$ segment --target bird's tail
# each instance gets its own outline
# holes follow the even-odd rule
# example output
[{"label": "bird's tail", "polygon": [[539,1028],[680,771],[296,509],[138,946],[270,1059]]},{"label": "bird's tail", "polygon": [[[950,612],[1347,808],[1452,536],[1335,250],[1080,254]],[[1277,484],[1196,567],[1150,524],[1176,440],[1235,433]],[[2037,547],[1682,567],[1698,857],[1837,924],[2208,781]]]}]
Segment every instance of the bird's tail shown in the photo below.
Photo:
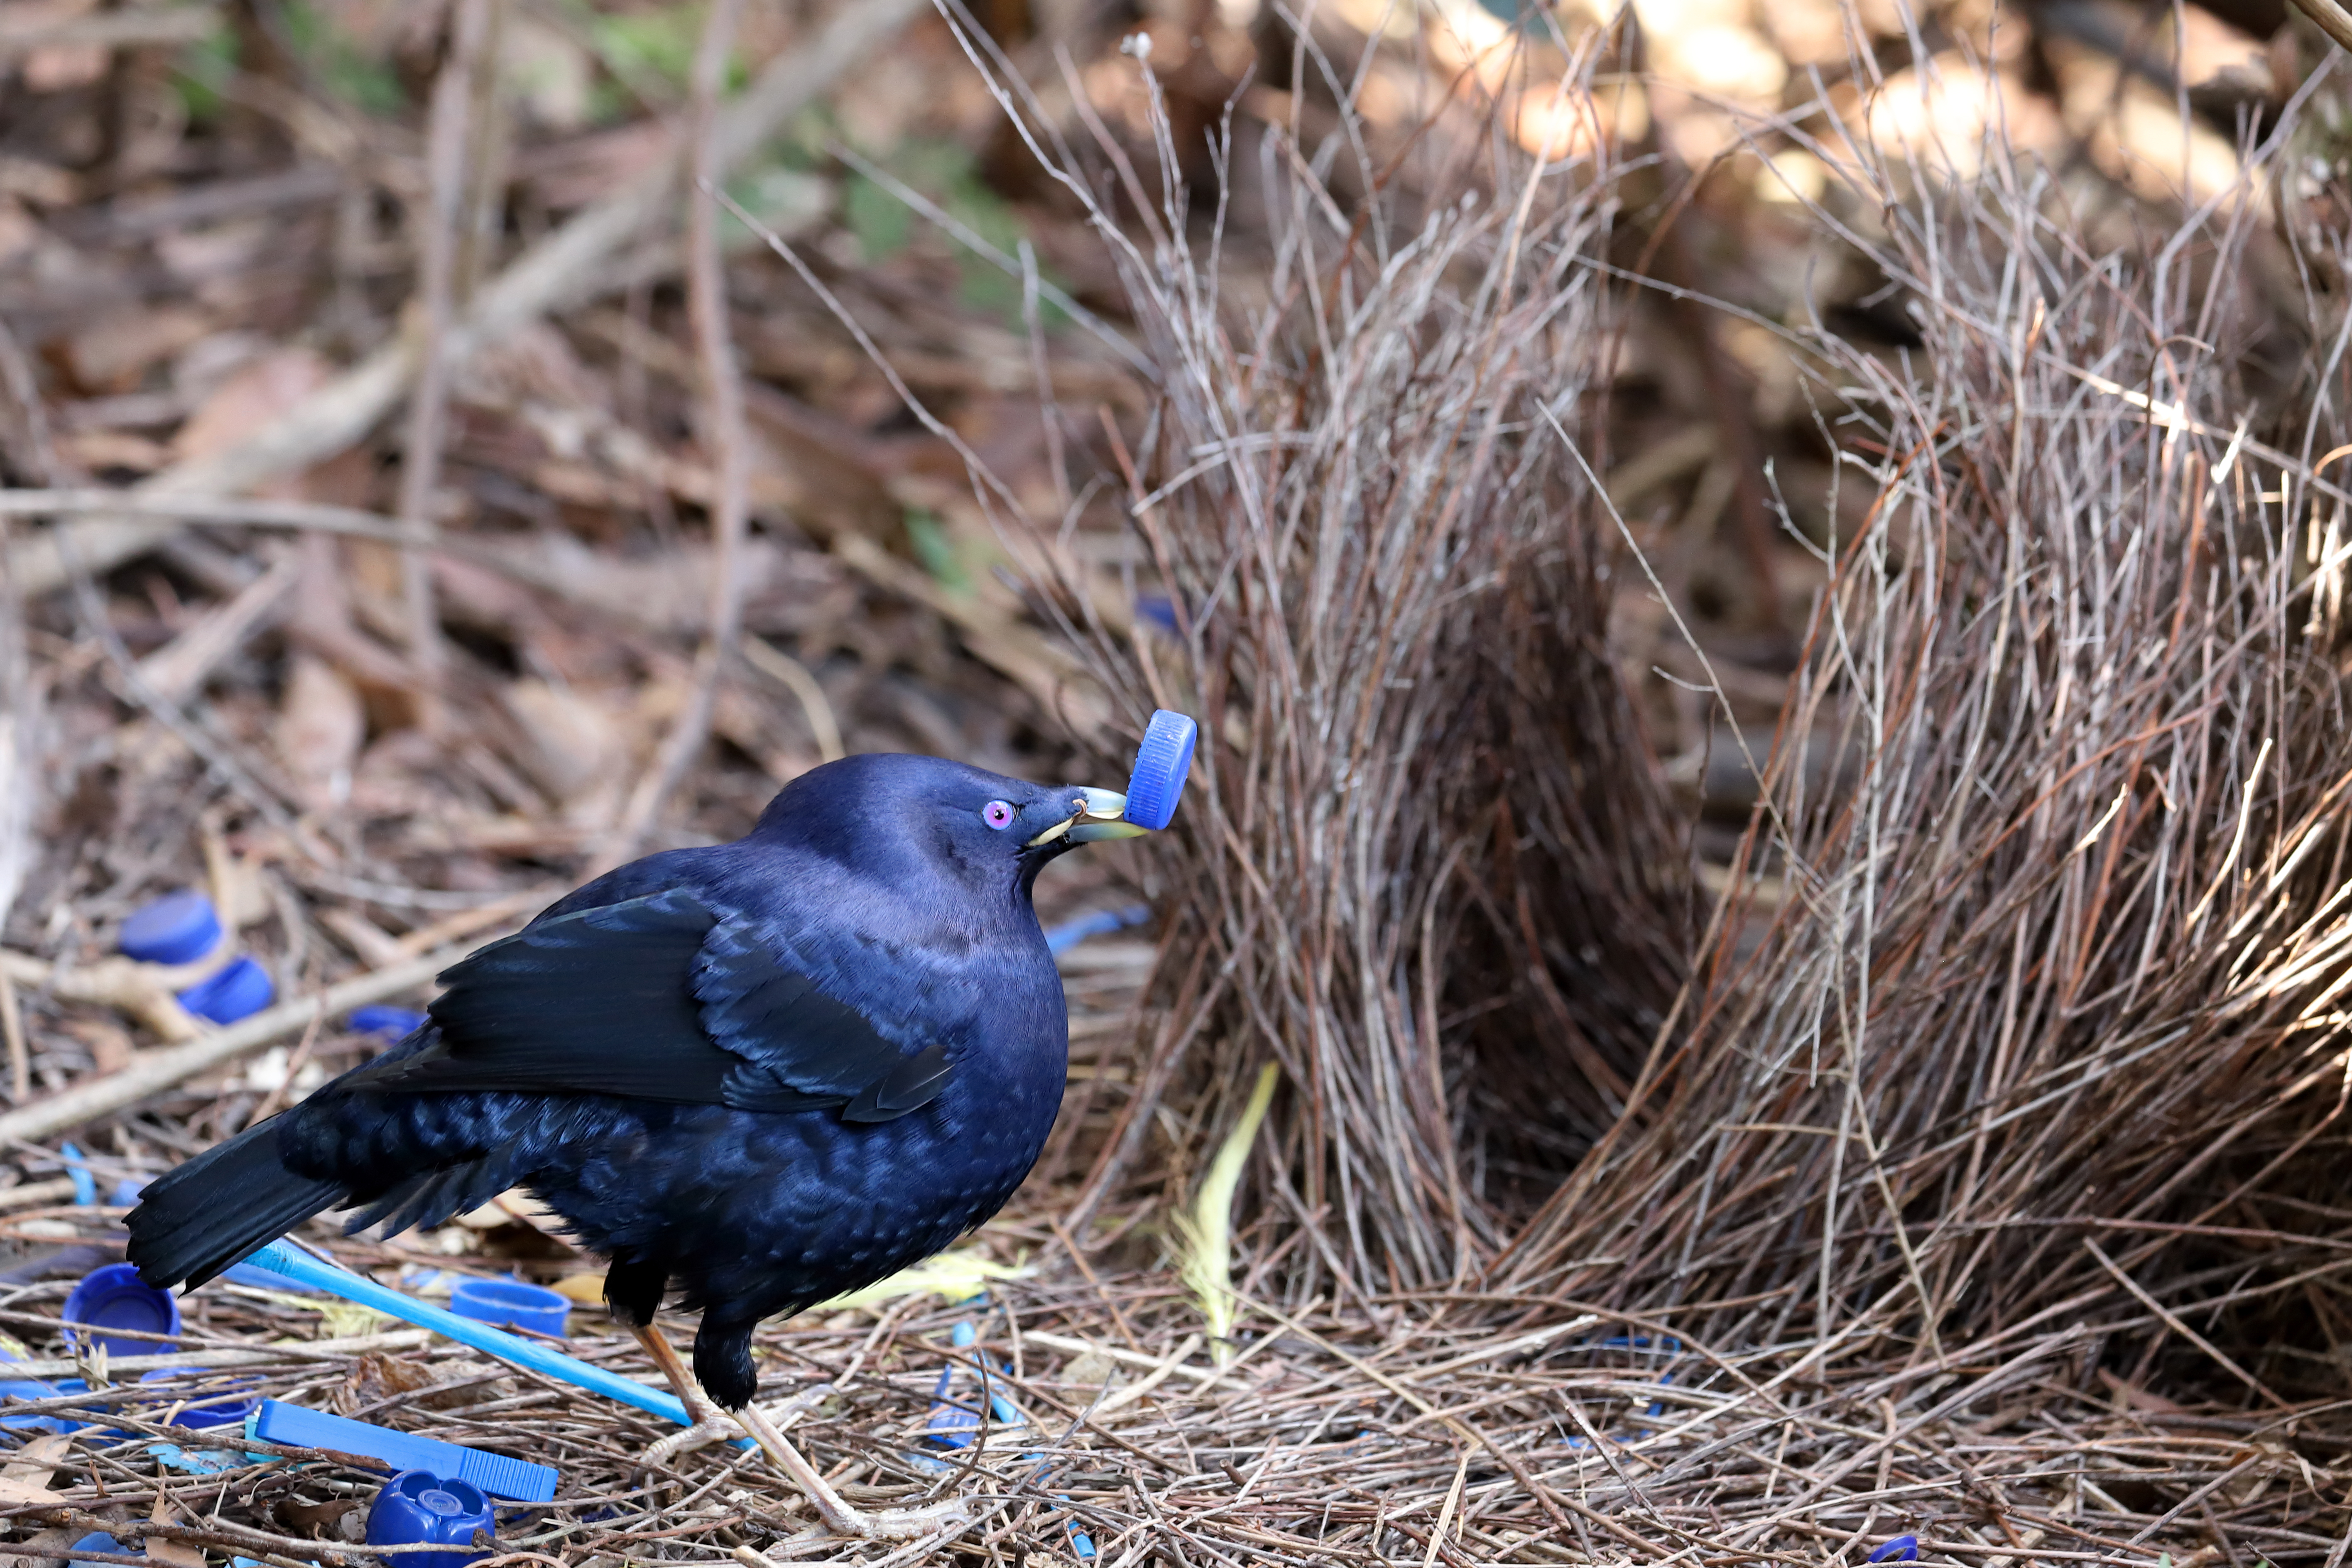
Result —
[{"label": "bird's tail", "polygon": [[204,1283],[310,1217],[346,1199],[345,1184],[306,1178],[286,1169],[278,1157],[277,1123],[263,1122],[186,1162],[149,1185],[126,1222],[131,1236],[128,1255],[146,1284],[160,1289],[184,1282],[191,1288]]}]

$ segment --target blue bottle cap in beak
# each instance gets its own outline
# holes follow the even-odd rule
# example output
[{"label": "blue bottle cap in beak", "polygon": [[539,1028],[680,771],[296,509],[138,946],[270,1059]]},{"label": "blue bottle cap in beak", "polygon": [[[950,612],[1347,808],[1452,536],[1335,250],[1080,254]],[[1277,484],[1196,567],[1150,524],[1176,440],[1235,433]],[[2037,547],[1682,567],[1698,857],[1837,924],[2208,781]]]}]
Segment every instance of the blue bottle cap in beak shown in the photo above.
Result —
[{"label": "blue bottle cap in beak", "polygon": [[1155,710],[1140,743],[1127,794],[1126,821],[1153,831],[1164,829],[1171,821],[1188,777],[1197,741],[1198,726],[1192,719],[1169,710]]}]

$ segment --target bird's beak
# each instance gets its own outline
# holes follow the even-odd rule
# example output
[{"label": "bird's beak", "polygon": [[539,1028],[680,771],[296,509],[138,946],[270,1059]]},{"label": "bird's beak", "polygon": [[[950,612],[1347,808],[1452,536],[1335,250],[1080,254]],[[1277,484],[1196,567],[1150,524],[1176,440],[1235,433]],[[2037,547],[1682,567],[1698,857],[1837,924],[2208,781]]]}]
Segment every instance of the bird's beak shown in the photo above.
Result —
[{"label": "bird's beak", "polygon": [[1124,820],[1126,795],[1108,789],[1081,786],[1076,790],[1077,810],[1072,816],[1053,826],[1028,842],[1030,847],[1040,847],[1066,836],[1073,844],[1139,837],[1150,830]]}]

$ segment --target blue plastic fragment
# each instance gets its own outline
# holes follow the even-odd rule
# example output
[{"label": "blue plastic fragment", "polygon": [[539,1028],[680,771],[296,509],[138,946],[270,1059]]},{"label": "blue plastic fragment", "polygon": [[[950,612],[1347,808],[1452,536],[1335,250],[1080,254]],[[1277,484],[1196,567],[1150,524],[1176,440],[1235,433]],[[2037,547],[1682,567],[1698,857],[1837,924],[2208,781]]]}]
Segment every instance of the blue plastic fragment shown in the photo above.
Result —
[{"label": "blue plastic fragment", "polygon": [[[233,1392],[239,1384],[231,1384],[229,1389],[218,1391],[190,1389],[187,1396],[199,1402],[178,1410],[168,1425],[194,1429],[230,1426],[241,1426],[257,1408],[261,1398],[257,1394],[238,1396]],[[194,1370],[154,1369],[141,1375],[142,1385],[173,1382],[196,1376]],[[173,1395],[171,1389],[158,1389],[156,1394],[167,1399]]]},{"label": "blue plastic fragment", "polygon": [[[129,1557],[142,1556],[141,1550],[126,1545],[110,1534],[102,1531],[86,1534],[74,1542],[68,1551],[75,1552],[100,1552]],[[105,1565],[91,1563],[80,1558],[74,1558],[70,1568],[109,1568]]]},{"label": "blue plastic fragment", "polygon": [[152,1443],[143,1450],[149,1457],[172,1468],[192,1475],[214,1475],[254,1462],[276,1463],[271,1456],[245,1455],[232,1450],[211,1448],[184,1448],[176,1444]]},{"label": "blue plastic fragment", "polygon": [[421,1471],[458,1479],[488,1494],[519,1501],[543,1502],[552,1499],[560,1473],[551,1467],[470,1448],[341,1416],[290,1405],[276,1400],[264,1400],[246,1428],[249,1438],[296,1447],[331,1449],[381,1459],[398,1471]]},{"label": "blue plastic fragment", "polygon": [[1198,725],[1189,717],[1165,709],[1153,713],[1139,746],[1127,793],[1125,820],[1150,830],[1164,829],[1172,819],[1188,776],[1197,742]]},{"label": "blue plastic fragment", "polygon": [[1916,1561],[1919,1555],[1917,1539],[1915,1534],[1906,1533],[1891,1539],[1869,1553],[1865,1561],[1869,1563]]},{"label": "blue plastic fragment", "polygon": [[1135,904],[1116,910],[1094,911],[1058,924],[1045,933],[1049,951],[1058,956],[1094,936],[1105,935],[1149,921],[1152,911],[1149,904]]},{"label": "blue plastic fragment", "polygon": [[152,1177],[133,1174],[118,1180],[109,1196],[110,1205],[117,1207],[131,1207],[137,1205],[145,1187],[152,1182]]},{"label": "blue plastic fragment", "polygon": [[404,1037],[425,1024],[427,1016],[422,1012],[377,1003],[354,1008],[346,1017],[347,1027],[353,1033]]},{"label": "blue plastic fragment", "polygon": [[1140,617],[1172,636],[1181,636],[1181,630],[1175,602],[1170,595],[1138,595],[1134,607]]},{"label": "blue plastic fragment", "polygon": [[[26,1379],[0,1382],[0,1398],[26,1401],[54,1399],[88,1391],[86,1382],[78,1378],[49,1381]],[[0,1427],[56,1433],[64,1433],[80,1430],[90,1424],[55,1415],[24,1414],[0,1417]]]},{"label": "blue plastic fragment", "polygon": [[1077,1528],[1073,1521],[1068,1527],[1073,1549],[1076,1556],[1084,1561],[1092,1561],[1096,1555],[1096,1549],[1090,1536]]},{"label": "blue plastic fragment", "polygon": [[[495,1535],[495,1520],[489,1502],[480,1490],[461,1478],[437,1476],[423,1469],[412,1469],[396,1476],[381,1489],[371,1506],[364,1539],[373,1546],[437,1544],[470,1547],[477,1531]],[[423,1568],[459,1568],[488,1554],[483,1550],[396,1554],[398,1561]]]},{"label": "blue plastic fragment", "polygon": [[504,1327],[521,1329],[555,1337],[563,1336],[571,1300],[560,1293],[515,1279],[467,1278],[458,1282],[451,1293],[451,1310],[463,1317]]},{"label": "blue plastic fragment", "polygon": [[212,975],[176,994],[179,1001],[189,1013],[216,1024],[227,1025],[263,1010],[274,1000],[274,986],[267,972],[252,957],[240,955]]},{"label": "blue plastic fragment", "polygon": [[135,1265],[110,1264],[89,1272],[68,1294],[61,1313],[69,1339],[105,1346],[112,1355],[168,1353],[178,1349],[176,1342],[111,1336],[102,1331],[112,1330],[173,1336],[181,1331],[181,1317],[174,1297],[141,1282]]},{"label": "blue plastic fragment", "polygon": [[95,1176],[88,1165],[87,1159],[74,1143],[68,1142],[60,1145],[59,1157],[73,1185],[74,1202],[79,1206],[93,1206],[98,1202]]},{"label": "blue plastic fragment", "polygon": [[125,955],[141,962],[172,964],[191,963],[212,952],[222,937],[223,929],[214,907],[205,894],[190,889],[173,893],[142,907],[124,921],[118,939],[119,949]]},{"label": "blue plastic fragment", "polygon": [[[953,1449],[966,1447],[975,1439],[982,1424],[976,1402],[951,1397],[951,1391],[962,1368],[952,1362],[942,1369],[934,1388],[933,1402],[926,1426],[925,1439]],[[1024,1425],[1022,1412],[991,1384],[989,1399],[990,1416],[1002,1427]],[[961,1321],[954,1325],[950,1335],[952,1347],[969,1350],[977,1341],[977,1331],[971,1321]],[[1003,1369],[1009,1376],[1011,1368],[1006,1363]],[[980,1358],[983,1365],[988,1363],[984,1353]]]}]

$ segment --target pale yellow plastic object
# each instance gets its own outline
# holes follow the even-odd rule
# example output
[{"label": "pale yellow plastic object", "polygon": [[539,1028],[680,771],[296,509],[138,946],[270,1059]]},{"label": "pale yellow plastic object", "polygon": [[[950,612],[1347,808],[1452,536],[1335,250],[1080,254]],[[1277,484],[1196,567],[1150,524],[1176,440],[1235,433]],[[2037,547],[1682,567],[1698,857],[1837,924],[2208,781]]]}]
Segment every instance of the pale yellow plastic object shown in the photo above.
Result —
[{"label": "pale yellow plastic object", "polygon": [[1178,1214],[1176,1228],[1185,1249],[1181,1276],[1202,1311],[1212,1340],[1212,1351],[1221,1366],[1234,1354],[1230,1336],[1235,1316],[1235,1297],[1231,1286],[1232,1206],[1250,1149],[1265,1117],[1279,1078],[1278,1067],[1269,1062],[1262,1069],[1240,1119],[1216,1152],[1197,1193],[1192,1215]]}]

